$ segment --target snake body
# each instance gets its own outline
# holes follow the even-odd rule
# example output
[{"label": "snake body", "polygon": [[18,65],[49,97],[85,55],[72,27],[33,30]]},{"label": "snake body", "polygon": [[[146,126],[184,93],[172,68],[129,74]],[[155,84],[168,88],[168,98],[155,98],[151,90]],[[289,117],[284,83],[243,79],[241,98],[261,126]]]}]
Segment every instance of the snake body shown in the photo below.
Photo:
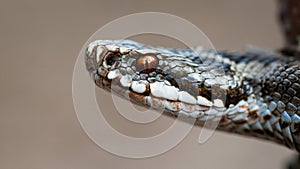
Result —
[{"label": "snake body", "polygon": [[98,40],[89,44],[86,50],[85,60],[87,69],[96,85],[108,91],[112,90],[125,98],[143,106],[163,109],[166,114],[196,119],[197,124],[202,125],[207,121],[217,122],[217,129],[234,133],[270,140],[296,150],[300,153],[300,66],[299,61],[273,53],[255,53],[249,52],[244,53],[221,51],[200,48],[184,49],[175,49],[149,46],[129,40]]}]

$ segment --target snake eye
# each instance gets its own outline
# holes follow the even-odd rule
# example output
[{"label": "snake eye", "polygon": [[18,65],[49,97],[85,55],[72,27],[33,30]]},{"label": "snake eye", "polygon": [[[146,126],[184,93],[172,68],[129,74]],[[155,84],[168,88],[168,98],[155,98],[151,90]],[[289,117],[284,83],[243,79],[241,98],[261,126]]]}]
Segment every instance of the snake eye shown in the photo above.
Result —
[{"label": "snake eye", "polygon": [[137,70],[141,72],[151,72],[151,70],[156,69],[158,65],[159,60],[158,59],[156,56],[148,55],[144,55],[146,56],[141,56],[141,57],[137,59],[136,66]]},{"label": "snake eye", "polygon": [[105,56],[104,60],[103,65],[105,68],[110,68],[118,61],[120,61],[121,55],[117,53],[109,53]]}]

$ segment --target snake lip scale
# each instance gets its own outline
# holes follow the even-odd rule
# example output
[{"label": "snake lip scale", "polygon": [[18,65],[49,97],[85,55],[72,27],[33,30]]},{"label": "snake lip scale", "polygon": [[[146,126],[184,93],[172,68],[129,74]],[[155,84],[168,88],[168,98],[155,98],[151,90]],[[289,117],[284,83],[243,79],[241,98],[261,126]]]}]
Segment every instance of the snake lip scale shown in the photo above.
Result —
[{"label": "snake lip scale", "polygon": [[217,129],[233,133],[269,140],[287,146],[300,152],[300,62],[274,53],[257,53],[253,52],[243,53],[211,50],[198,47],[191,49],[175,49],[149,46],[129,40],[97,40],[87,45],[85,56],[86,67],[96,85],[108,91],[112,90],[124,98],[146,107],[150,106],[159,109],[163,109],[166,114],[196,119],[196,123],[202,125],[206,120],[218,123]]}]

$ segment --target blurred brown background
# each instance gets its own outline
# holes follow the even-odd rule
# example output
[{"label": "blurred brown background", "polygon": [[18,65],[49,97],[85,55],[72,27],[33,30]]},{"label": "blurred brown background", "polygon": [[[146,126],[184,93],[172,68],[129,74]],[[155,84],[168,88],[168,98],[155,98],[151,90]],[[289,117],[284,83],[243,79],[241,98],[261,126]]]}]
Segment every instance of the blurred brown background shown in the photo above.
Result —
[{"label": "blurred brown background", "polygon": [[[246,44],[253,44],[266,49],[275,49],[283,45],[283,40],[276,16],[276,0],[236,0],[166,1],[160,2],[151,0],[135,1],[103,1],[91,0],[87,1],[69,0],[55,0],[47,1],[37,0],[17,1],[1,0],[0,11],[0,20],[1,24],[0,33],[0,72],[1,76],[0,97],[0,169],[59,169],[140,168],[191,168],[254,169],[277,169],[282,168],[286,160],[295,153],[285,148],[271,143],[218,132],[204,145],[199,145],[197,141],[200,129],[195,127],[185,140],[169,152],[156,157],[138,160],[119,157],[111,154],[96,146],[87,136],[81,128],[74,110],[72,100],[72,75],[75,61],[82,46],[92,33],[105,24],[119,17],[137,12],[154,11],[170,13],[187,19],[204,31],[218,49],[242,50]],[[130,134],[133,127],[126,128],[126,120],[119,120],[120,124],[111,119],[112,124]],[[150,133],[159,128],[154,124],[149,128],[144,129]],[[173,119],[163,118],[160,122],[171,123]],[[149,42],[157,42],[150,37]]]}]

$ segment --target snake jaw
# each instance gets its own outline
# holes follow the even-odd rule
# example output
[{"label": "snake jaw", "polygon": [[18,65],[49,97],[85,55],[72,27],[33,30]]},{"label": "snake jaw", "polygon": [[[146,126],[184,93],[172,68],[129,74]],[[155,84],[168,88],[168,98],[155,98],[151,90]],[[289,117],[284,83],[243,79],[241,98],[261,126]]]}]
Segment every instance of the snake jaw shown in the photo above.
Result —
[{"label": "snake jaw", "polygon": [[[233,99],[241,96],[241,81],[240,77],[231,73],[234,69],[233,65],[226,68],[229,73],[225,74],[218,66],[213,63],[209,64],[205,64],[199,59],[197,64],[190,58],[183,57],[184,50],[182,54],[161,48],[156,48],[140,44],[136,42],[124,40],[111,41],[107,40],[100,40],[91,43],[87,48],[86,53],[86,66],[98,86],[111,89],[111,83],[113,83],[142,96],[152,96],[169,100],[185,102],[191,104],[201,103],[207,106],[209,101],[211,103],[217,99],[222,100],[222,105],[228,106],[233,103],[238,103]],[[217,61],[219,62],[223,60],[217,54],[215,59],[209,53],[207,60]],[[224,65],[230,65],[228,59],[223,59]],[[204,102],[199,96],[208,100]]]},{"label": "snake jaw", "polygon": [[[123,97],[143,106],[161,109],[176,116],[181,116],[195,119],[201,126],[206,121],[220,122],[218,126],[219,129],[270,140],[286,145],[291,148],[295,148],[300,152],[300,138],[299,134],[300,118],[299,114],[300,100],[299,92],[300,67],[291,65],[281,66],[285,64],[299,64],[299,62],[281,60],[276,56],[268,57],[263,55],[261,59],[251,54],[249,58],[237,53],[218,52],[209,50],[203,50],[196,54],[190,49],[174,49],[146,46],[133,41],[121,40],[116,41],[100,40],[91,43],[87,48],[85,59],[87,68],[96,84],[110,92],[113,91]],[[288,94],[293,95],[292,101],[285,107],[285,102],[289,97],[280,97]],[[290,86],[287,92],[283,91],[285,86]],[[279,79],[283,84],[276,84]]]},{"label": "snake jaw", "polygon": [[[234,96],[239,92],[234,90],[240,85],[238,76],[231,73],[232,70],[227,70],[230,74],[226,74],[217,66],[212,66],[215,64],[205,64],[200,60],[198,64],[189,58],[185,58],[180,54],[168,51],[162,48],[154,49],[148,46],[144,46],[135,42],[129,41],[97,41],[92,43],[87,47],[86,58],[87,69],[90,71],[95,82],[98,86],[109,91],[113,91],[123,97],[128,98],[132,101],[146,107],[152,107],[158,109],[164,109],[165,111],[177,116],[184,116],[193,118],[202,121],[214,119],[216,121],[221,120],[224,125],[230,120],[225,116],[225,111],[231,103],[226,102],[226,95]],[[245,116],[235,118],[236,123],[243,123]],[[228,69],[233,69],[235,68],[228,66],[230,61],[225,60]],[[229,131],[231,127],[225,126]]]}]

